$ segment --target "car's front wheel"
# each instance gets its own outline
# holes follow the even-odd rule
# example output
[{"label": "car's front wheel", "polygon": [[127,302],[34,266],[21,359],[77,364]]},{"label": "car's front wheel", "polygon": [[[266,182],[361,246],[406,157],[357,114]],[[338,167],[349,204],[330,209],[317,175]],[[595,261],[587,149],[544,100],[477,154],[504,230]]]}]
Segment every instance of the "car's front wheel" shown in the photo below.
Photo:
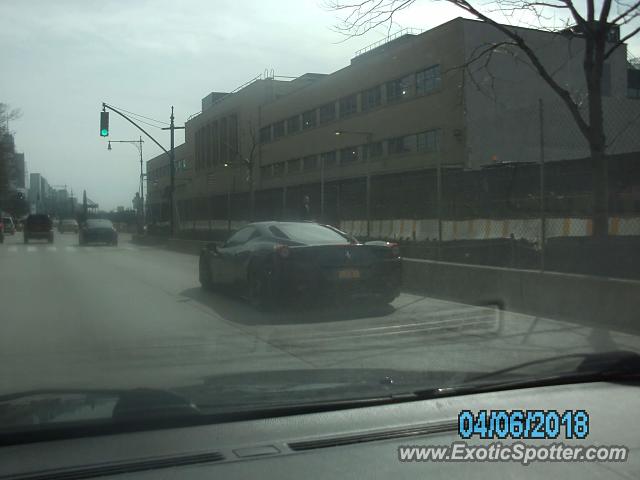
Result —
[{"label": "car's front wheel", "polygon": [[267,311],[272,310],[275,306],[276,302],[273,294],[271,273],[268,268],[255,268],[250,271],[248,278],[248,295],[249,301],[254,308],[260,311]]}]

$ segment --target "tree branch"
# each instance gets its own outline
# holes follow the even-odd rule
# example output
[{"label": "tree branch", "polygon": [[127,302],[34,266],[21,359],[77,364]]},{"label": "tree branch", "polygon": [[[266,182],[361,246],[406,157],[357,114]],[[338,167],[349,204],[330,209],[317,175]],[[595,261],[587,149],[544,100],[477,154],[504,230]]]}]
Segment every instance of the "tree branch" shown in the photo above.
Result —
[{"label": "tree branch", "polygon": [[617,24],[631,13],[638,10],[640,7],[640,1],[639,1],[634,4],[630,6],[629,7],[629,8],[610,21],[609,23],[616,24]]},{"label": "tree branch", "polygon": [[622,45],[628,40],[638,33],[640,32],[640,26],[636,28],[631,32],[623,37],[617,42],[605,53],[604,57],[605,61],[616,49]]},{"label": "tree branch", "polygon": [[447,0],[466,11],[472,14],[481,20],[495,28],[513,40],[517,45],[527,56],[540,75],[552,89],[562,100],[570,111],[580,130],[587,139],[589,138],[590,130],[589,126],[582,116],[577,105],[572,99],[570,93],[556,82],[543,65],[539,58],[524,40],[523,38],[508,27],[499,23],[483,14],[475,8],[466,0]]}]

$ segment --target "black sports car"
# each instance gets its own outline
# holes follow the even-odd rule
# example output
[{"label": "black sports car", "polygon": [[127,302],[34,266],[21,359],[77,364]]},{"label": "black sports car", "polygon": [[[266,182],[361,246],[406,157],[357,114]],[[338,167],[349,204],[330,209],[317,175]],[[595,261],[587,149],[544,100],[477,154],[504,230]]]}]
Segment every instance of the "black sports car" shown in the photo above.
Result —
[{"label": "black sports car", "polygon": [[118,245],[118,234],[111,221],[104,219],[88,219],[82,226],[79,231],[79,244],[84,245],[88,243],[105,243],[113,245]]},{"label": "black sports car", "polygon": [[224,285],[231,285],[246,295],[257,308],[266,308],[294,299],[304,298],[315,299],[322,295],[355,297],[362,296],[383,304],[391,302],[399,295],[401,279],[401,264],[398,246],[384,241],[360,243],[353,237],[330,226],[309,222],[280,222],[270,221],[249,224],[235,233],[221,247],[211,243],[201,251],[199,263],[199,277],[203,288],[210,289]]}]

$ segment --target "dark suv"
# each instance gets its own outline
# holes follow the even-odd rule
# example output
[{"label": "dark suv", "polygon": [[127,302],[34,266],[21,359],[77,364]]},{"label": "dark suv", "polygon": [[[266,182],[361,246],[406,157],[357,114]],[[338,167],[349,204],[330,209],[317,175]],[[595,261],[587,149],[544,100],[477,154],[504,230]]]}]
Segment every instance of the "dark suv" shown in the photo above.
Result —
[{"label": "dark suv", "polygon": [[48,215],[40,214],[32,214],[27,217],[24,227],[24,243],[28,243],[29,239],[46,239],[49,243],[53,243],[54,238],[53,229],[53,223]]}]

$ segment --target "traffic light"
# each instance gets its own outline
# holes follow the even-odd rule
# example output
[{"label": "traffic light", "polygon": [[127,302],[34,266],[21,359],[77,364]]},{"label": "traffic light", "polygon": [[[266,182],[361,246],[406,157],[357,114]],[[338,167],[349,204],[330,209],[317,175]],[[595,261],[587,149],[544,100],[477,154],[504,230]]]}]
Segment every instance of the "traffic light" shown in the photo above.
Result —
[{"label": "traffic light", "polygon": [[103,112],[100,112],[100,136],[105,137],[109,136],[109,112],[105,111],[101,111]]}]

